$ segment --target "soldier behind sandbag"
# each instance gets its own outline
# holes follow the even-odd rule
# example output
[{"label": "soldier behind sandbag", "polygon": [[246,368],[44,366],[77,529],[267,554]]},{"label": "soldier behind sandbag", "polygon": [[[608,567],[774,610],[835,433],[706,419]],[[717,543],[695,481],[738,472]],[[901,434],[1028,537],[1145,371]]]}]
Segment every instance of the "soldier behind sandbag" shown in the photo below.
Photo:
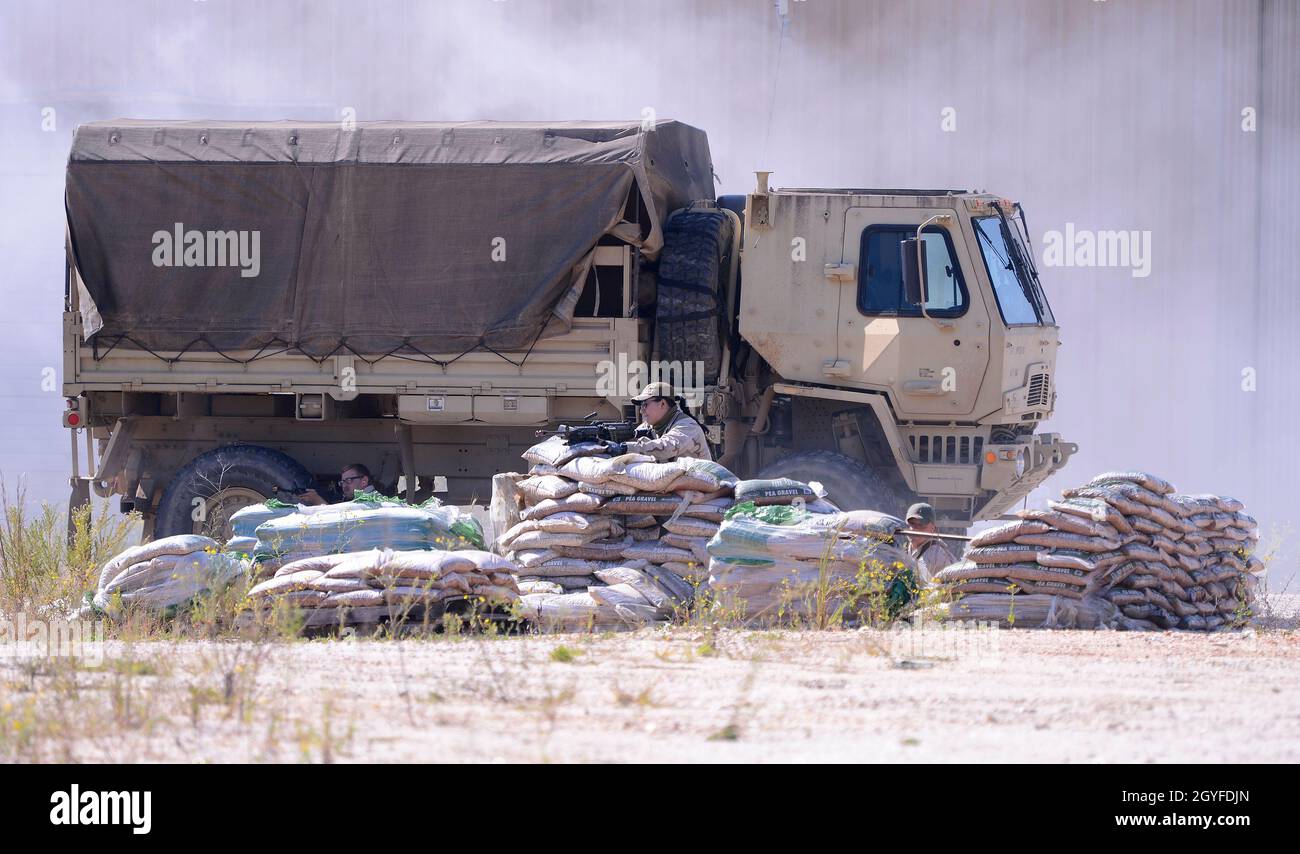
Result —
[{"label": "soldier behind sandbag", "polygon": [[684,399],[674,395],[671,385],[665,381],[648,384],[633,400],[638,406],[642,421],[639,427],[650,429],[654,438],[638,438],[625,443],[606,442],[606,450],[615,456],[627,453],[648,454],[663,463],[682,457],[712,460],[704,428],[686,410]]},{"label": "soldier behind sandbag", "polygon": [[[934,537],[927,537],[914,534],[908,536],[908,551],[916,559],[918,567],[917,583],[921,585],[928,584],[938,572],[959,560],[944,540]],[[906,519],[908,528],[915,531],[933,533],[938,533],[934,508],[929,503],[916,503],[909,508]]]},{"label": "soldier behind sandbag", "polygon": [[299,503],[307,505],[323,505],[329,503],[345,502],[353,500],[357,492],[366,492],[375,490],[370,470],[365,465],[358,463],[348,465],[341,473],[338,483],[338,493],[339,497],[337,501],[328,501],[314,489],[309,489],[298,495]]}]

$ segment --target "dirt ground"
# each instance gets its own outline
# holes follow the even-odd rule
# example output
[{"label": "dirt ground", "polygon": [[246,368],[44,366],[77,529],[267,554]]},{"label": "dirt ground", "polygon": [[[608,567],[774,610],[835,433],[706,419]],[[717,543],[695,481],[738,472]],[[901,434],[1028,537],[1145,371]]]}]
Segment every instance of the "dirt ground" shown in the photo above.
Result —
[{"label": "dirt ground", "polygon": [[701,631],[676,628],[625,634],[389,641],[356,639],[255,643],[149,642],[127,645],[110,642],[102,663],[37,663],[0,652],[0,757],[13,760],[630,762],[826,761],[943,762],[1300,762],[1300,634],[1295,596],[1275,598],[1269,623],[1261,630],[1216,634],[944,629],[818,632]]}]

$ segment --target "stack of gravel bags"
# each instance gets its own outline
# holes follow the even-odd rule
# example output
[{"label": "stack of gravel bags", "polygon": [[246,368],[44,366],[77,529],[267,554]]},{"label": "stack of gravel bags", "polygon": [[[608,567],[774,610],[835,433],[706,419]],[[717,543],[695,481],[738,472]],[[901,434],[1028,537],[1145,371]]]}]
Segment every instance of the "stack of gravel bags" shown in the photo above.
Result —
[{"label": "stack of gravel bags", "polygon": [[1048,625],[1063,625],[1061,614],[1077,614],[1079,627],[1106,625],[1130,629],[1169,629],[1212,630],[1239,622],[1251,605],[1262,562],[1250,555],[1258,540],[1258,525],[1235,499],[1206,495],[1178,495],[1169,482],[1145,472],[1114,472],[1099,475],[1082,487],[1063,490],[1063,501],[1049,501],[1046,509],[1020,510],[1017,521],[986,530],[972,540],[962,561],[939,572],[934,581],[965,597],[953,616],[973,619],[1008,608],[1012,594],[1021,613],[1016,625],[1038,625],[1023,609],[1026,596],[1058,597],[1079,602],[1066,610],[1051,603],[1028,603],[1044,613]]},{"label": "stack of gravel bags", "polygon": [[[1134,571],[1120,577],[1105,595],[1136,628],[1183,629],[1209,631],[1240,626],[1250,619],[1265,565],[1253,552],[1259,541],[1258,524],[1238,500],[1226,496],[1166,494],[1168,503],[1159,509],[1138,501],[1127,489],[1115,498],[1117,504],[1130,501],[1135,541],[1123,547],[1134,559]],[[1171,516],[1177,526],[1162,527]]]},{"label": "stack of gravel bags", "polygon": [[599,443],[569,445],[556,437],[532,447],[522,456],[533,464],[527,476],[510,474],[494,477],[492,516],[495,524],[510,524],[495,540],[495,549],[519,565],[519,582],[527,615],[544,628],[620,628],[668,618],[674,608],[690,602],[696,585],[707,577],[707,543],[733,500],[730,494],[738,481],[733,474],[713,461],[684,458],[665,463],[637,453],[610,458]]},{"label": "stack of gravel bags", "polygon": [[253,556],[259,542],[255,531],[263,523],[299,512],[299,506],[271,499],[263,503],[251,505],[241,508],[230,516],[231,536],[226,542],[222,549],[225,553],[241,556]]},{"label": "stack of gravel bags", "polygon": [[102,569],[93,599],[94,607],[102,612],[115,613],[118,609],[133,606],[158,611],[186,603],[202,593],[221,591],[247,571],[248,564],[220,551],[221,545],[215,540],[201,535],[176,535],[125,550],[106,563]]},{"label": "stack of gravel bags", "polygon": [[360,552],[314,556],[283,564],[275,576],[253,587],[247,595],[263,607],[281,603],[297,609],[382,608],[397,614],[463,597],[480,598],[491,604],[508,604],[518,599],[514,564],[497,555],[481,550],[438,551],[418,550],[396,550],[385,548]]},{"label": "stack of gravel bags", "polygon": [[[585,591],[567,592],[557,585],[543,589],[552,582],[531,582],[532,592],[521,596],[522,614],[542,632],[560,632],[633,629],[669,620],[678,608],[689,602],[695,588],[674,574],[639,559],[596,570],[597,582],[587,587]],[[521,581],[521,591],[530,583]]]},{"label": "stack of gravel bags", "polygon": [[1004,628],[1024,627],[1089,629],[1108,628],[1119,628],[1122,618],[1116,606],[1103,598],[1089,595],[1079,599],[1046,594],[1020,594],[1012,596],[1005,593],[976,593],[962,596],[959,600],[940,607],[948,619],[996,623]]},{"label": "stack of gravel bags", "polygon": [[736,504],[747,503],[757,506],[787,505],[800,507],[812,513],[824,513],[835,512],[839,509],[825,499],[825,492],[817,482],[807,483],[787,478],[743,480],[737,483],[734,492]]},{"label": "stack of gravel bags", "polygon": [[563,499],[544,499],[523,511],[521,520],[497,538],[497,548],[521,566],[521,581],[546,581],[566,589],[582,589],[595,582],[594,573],[610,561],[620,560],[626,532],[621,519],[597,513],[602,500],[595,496],[575,492]]},{"label": "stack of gravel bags", "polygon": [[257,545],[253,551],[255,562],[276,568],[303,558],[384,548],[397,551],[430,550],[484,549],[481,527],[474,518],[451,506],[442,506],[435,499],[418,506],[411,506],[397,500],[375,497],[332,505],[295,507],[294,512],[269,519],[256,526]]},{"label": "stack of gravel bags", "polygon": [[[860,616],[861,608],[883,604],[894,613],[913,597],[916,565],[895,535],[906,526],[902,519],[871,511],[816,513],[800,506],[774,506],[771,495],[764,506],[748,501],[731,509],[707,547],[710,557],[708,582],[720,608],[751,623],[772,624],[840,611],[850,621]],[[745,489],[745,497],[754,499],[754,492]]]}]

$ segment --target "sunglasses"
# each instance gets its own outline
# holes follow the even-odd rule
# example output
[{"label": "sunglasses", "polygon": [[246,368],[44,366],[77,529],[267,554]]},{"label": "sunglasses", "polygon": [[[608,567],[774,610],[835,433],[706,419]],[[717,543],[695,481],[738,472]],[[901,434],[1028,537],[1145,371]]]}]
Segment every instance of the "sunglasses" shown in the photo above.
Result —
[{"label": "sunglasses", "polygon": [[339,482],[342,483],[347,483],[355,481],[365,480],[367,476],[357,475],[358,476],[342,477]]}]

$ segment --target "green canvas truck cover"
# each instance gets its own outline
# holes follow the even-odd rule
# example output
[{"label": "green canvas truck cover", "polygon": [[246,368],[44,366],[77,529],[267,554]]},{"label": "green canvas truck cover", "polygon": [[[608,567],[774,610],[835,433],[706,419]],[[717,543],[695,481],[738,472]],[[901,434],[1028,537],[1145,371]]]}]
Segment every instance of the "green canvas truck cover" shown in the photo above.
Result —
[{"label": "green canvas truck cover", "polygon": [[525,351],[540,337],[566,332],[602,236],[616,235],[653,260],[662,244],[661,224],[669,212],[694,200],[714,198],[713,171],[705,133],[679,122],[453,123],[362,122],[348,123],[113,120],[82,125],[75,133],[67,168],[66,199],[70,256],[85,286],[79,291],[84,333],[98,347],[130,347],[161,351],[270,351],[288,348],[319,357],[343,352],[448,354],[480,348]]}]

